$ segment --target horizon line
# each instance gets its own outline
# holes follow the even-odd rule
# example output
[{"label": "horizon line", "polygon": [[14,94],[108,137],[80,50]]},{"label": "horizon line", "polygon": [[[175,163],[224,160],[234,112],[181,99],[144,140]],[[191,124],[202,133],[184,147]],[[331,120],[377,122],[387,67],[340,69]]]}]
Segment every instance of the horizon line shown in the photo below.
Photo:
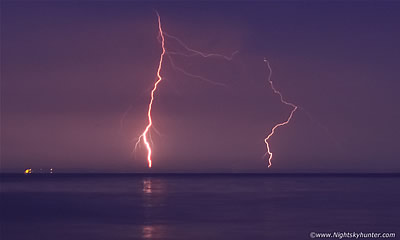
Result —
[{"label": "horizon line", "polygon": [[47,173],[34,173],[28,174],[13,172],[0,172],[0,176],[40,176],[73,176],[71,175],[80,176],[100,176],[98,175],[107,176],[119,176],[123,175],[128,176],[165,176],[194,175],[198,176],[205,175],[246,175],[279,176],[393,176],[400,177],[400,172],[294,172],[296,173],[284,172],[265,173],[257,172],[129,172],[118,172],[120,173],[112,172],[69,172]]}]

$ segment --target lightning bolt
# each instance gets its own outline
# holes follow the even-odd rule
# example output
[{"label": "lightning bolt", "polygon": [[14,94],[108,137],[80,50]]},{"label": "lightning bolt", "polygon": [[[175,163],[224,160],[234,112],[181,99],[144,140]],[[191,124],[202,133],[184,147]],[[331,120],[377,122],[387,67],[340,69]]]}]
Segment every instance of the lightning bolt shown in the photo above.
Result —
[{"label": "lightning bolt", "polygon": [[284,104],[289,106],[293,108],[292,109],[286,121],[276,124],[272,129],[270,133],[264,140],[266,147],[267,151],[264,156],[269,155],[268,162],[268,167],[269,169],[272,165],[272,160],[273,154],[270,149],[269,140],[274,134],[276,129],[280,127],[288,124],[292,118],[294,113],[298,108],[299,107],[294,104],[286,101],[280,91],[279,91],[275,88],[273,83],[271,79],[272,75],[272,69],[269,62],[266,58],[264,58],[264,62],[265,62],[269,72],[268,77],[268,79],[267,79],[269,83],[271,88],[275,94],[279,95],[280,99],[280,101]]},{"label": "lightning bolt", "polygon": [[[194,78],[216,85],[222,86],[226,86],[225,84],[213,81],[207,78],[198,75],[192,74],[181,68],[177,66],[172,59],[170,55],[180,55],[186,57],[190,57],[199,56],[205,58],[213,57],[220,58],[230,61],[233,59],[234,55],[238,53],[238,51],[233,52],[230,56],[226,56],[221,54],[213,53],[204,53],[200,51],[193,49],[189,47],[182,41],[178,38],[167,33],[163,31],[161,21],[160,14],[156,11],[158,23],[159,37],[161,44],[162,51],[160,57],[156,75],[157,75],[157,79],[150,94],[150,101],[148,106],[148,110],[147,114],[148,118],[148,123],[146,127],[142,133],[139,137],[135,145],[135,151],[139,145],[142,140],[147,150],[147,157],[148,167],[151,168],[152,166],[152,150],[150,142],[151,142],[151,135],[150,130],[156,130],[153,125],[152,116],[152,108],[155,97],[155,95],[158,86],[163,79],[160,73],[163,65],[164,56],[167,55],[173,68],[187,76]],[[165,45],[165,38],[167,37],[173,39],[186,50],[186,53],[175,51],[167,51]]]},{"label": "lightning bolt", "polygon": [[162,53],[161,53],[159,62],[157,70],[157,79],[152,90],[151,91],[150,97],[150,101],[147,114],[148,116],[148,124],[142,134],[141,134],[135,147],[136,148],[138,144],[142,139],[147,150],[147,155],[148,167],[151,168],[152,166],[152,160],[151,158],[152,154],[152,150],[150,144],[148,140],[148,135],[153,123],[151,114],[152,112],[152,108],[154,100],[154,96],[158,86],[163,79],[160,73],[161,71],[165,53],[166,53],[165,44],[165,40],[161,24],[161,21],[160,16],[158,12],[156,12],[158,21],[158,28],[161,39],[161,43]]}]

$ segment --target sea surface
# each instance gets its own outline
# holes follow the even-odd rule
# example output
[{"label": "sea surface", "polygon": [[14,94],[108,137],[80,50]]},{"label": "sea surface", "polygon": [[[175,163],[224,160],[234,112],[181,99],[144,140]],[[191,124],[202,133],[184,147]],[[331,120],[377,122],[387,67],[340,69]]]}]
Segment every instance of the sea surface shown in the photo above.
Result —
[{"label": "sea surface", "polygon": [[395,174],[387,175],[328,175],[284,174],[280,175],[224,174],[120,175],[29,175],[6,175],[1,175],[0,208],[1,240],[41,239],[70,240],[168,239],[201,240],[215,239],[278,240],[310,239],[310,232],[396,232],[398,240],[400,235],[400,176]]}]

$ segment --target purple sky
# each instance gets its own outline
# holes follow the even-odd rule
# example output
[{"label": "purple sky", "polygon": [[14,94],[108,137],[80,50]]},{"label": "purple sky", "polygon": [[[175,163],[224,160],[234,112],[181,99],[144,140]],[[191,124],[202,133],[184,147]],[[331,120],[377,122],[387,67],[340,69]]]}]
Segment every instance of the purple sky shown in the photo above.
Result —
[{"label": "purple sky", "polygon": [[[2,1],[1,13],[1,171],[20,171],[26,168],[53,168],[60,171],[78,171],[139,172],[148,170],[144,148],[138,151],[135,158],[131,153],[136,138],[140,135],[147,123],[146,114],[150,91],[156,78],[156,70],[161,50],[157,37],[158,31],[155,9],[159,11],[165,32],[180,38],[191,47],[206,52],[215,52],[228,55],[236,50],[240,51],[231,62],[215,59],[174,57],[176,64],[188,71],[225,84],[225,88],[211,85],[183,75],[173,69],[167,59],[161,72],[165,80],[159,86],[153,110],[154,125],[162,135],[153,134],[153,172],[177,171],[338,172],[358,171],[367,172],[398,172],[400,168],[399,128],[400,50],[400,2],[267,2],[263,3],[203,2],[147,3],[133,2],[36,2]],[[288,100],[306,109],[297,111],[290,125],[277,130],[270,142],[274,156],[272,169],[266,168],[264,139],[274,125],[286,119],[290,111],[266,85],[267,72],[263,60],[264,56],[268,58],[273,69],[272,81]],[[171,39],[166,39],[166,49],[177,49],[177,44]]]}]

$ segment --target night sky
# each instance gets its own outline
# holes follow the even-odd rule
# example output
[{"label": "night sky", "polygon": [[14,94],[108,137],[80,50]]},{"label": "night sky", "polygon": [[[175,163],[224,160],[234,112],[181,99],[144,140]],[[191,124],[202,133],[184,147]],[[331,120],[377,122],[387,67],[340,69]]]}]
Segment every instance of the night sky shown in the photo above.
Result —
[{"label": "night sky", "polygon": [[[156,79],[156,72],[161,51],[155,10],[159,11],[164,31],[179,38],[192,48],[203,51],[229,55],[235,51],[239,51],[232,61],[211,58],[172,56],[179,67],[217,82],[224,83],[226,87],[215,86],[184,75],[173,69],[167,57],[161,73],[164,79],[159,86],[153,108],[154,125],[161,134],[152,133],[153,143],[153,172],[189,171],[194,172],[400,172],[400,127],[399,96],[400,82],[400,3],[376,1],[328,2],[162,2],[156,3],[103,1],[69,2],[65,1],[43,2],[1,1],[1,172],[22,171],[26,168],[54,168],[56,172],[147,172],[146,152],[143,147],[133,155],[134,142],[147,124],[147,110],[150,91]],[[263,57],[268,58],[273,69],[272,80],[287,100],[300,106],[289,125],[278,129],[270,142],[274,156],[272,168],[267,169],[264,139],[274,125],[285,120],[290,112],[290,107],[283,105],[267,84],[268,73]],[[166,50],[182,50],[174,39],[166,38]]]}]

